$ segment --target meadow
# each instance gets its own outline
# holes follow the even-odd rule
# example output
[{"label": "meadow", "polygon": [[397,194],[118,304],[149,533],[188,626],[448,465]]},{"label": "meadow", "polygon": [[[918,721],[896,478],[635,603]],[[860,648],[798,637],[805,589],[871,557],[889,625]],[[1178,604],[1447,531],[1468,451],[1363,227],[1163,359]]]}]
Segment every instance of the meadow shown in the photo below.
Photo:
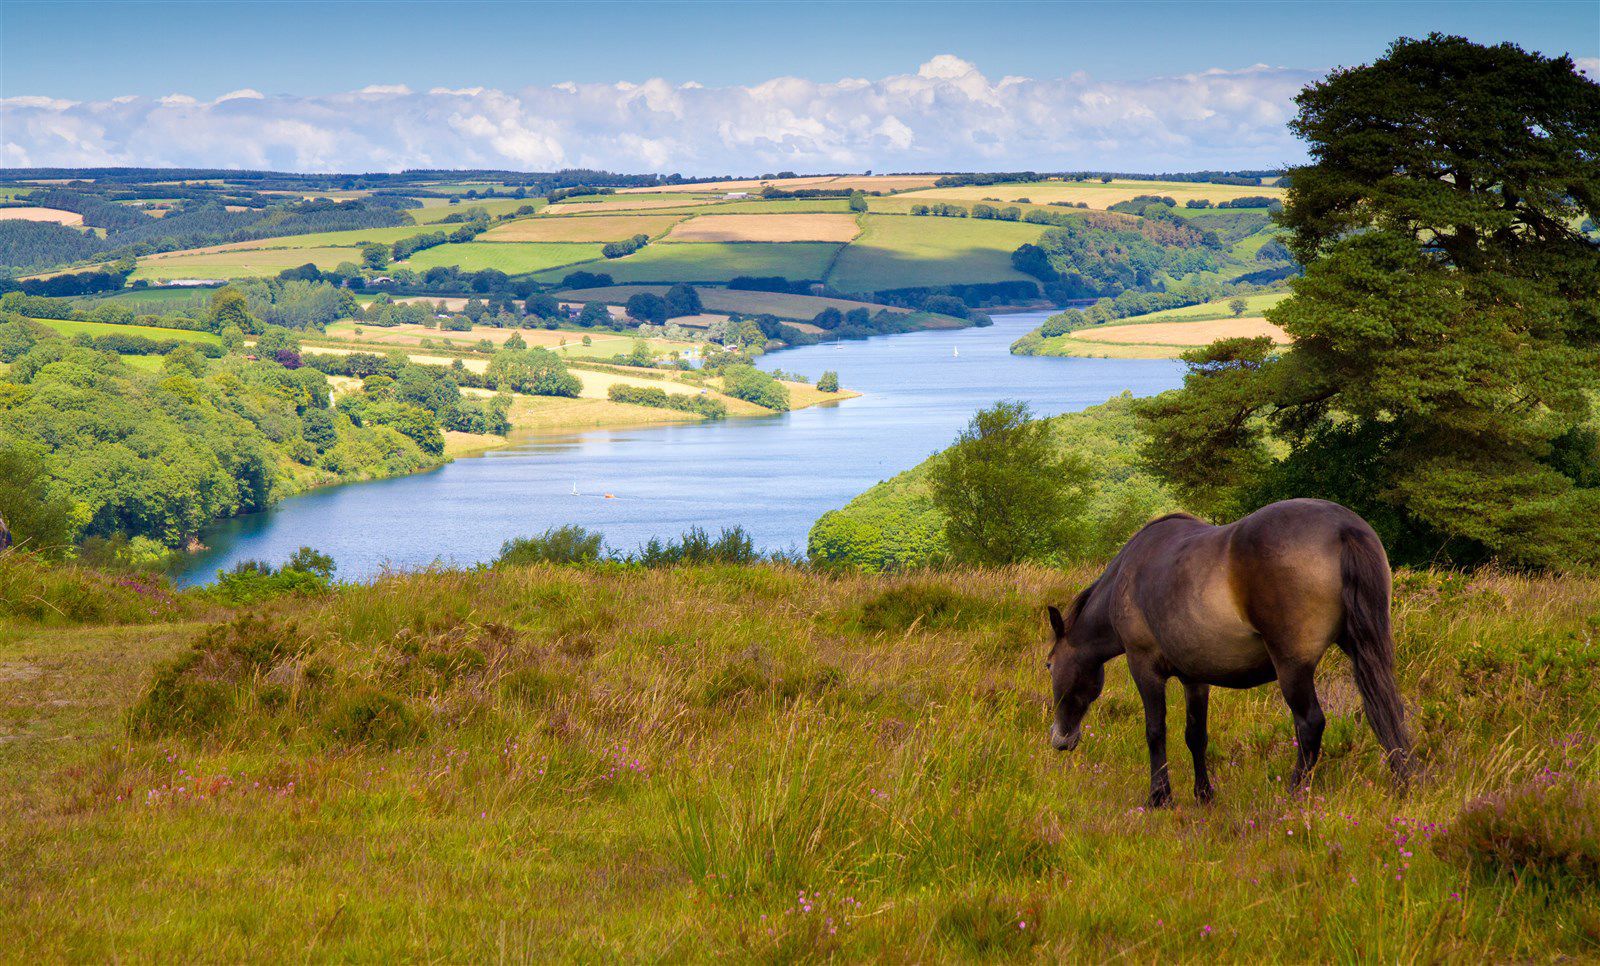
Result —
[{"label": "meadow", "polygon": [[1187,792],[1188,760],[1174,739],[1175,808],[1143,809],[1147,767],[1140,707],[1123,666],[1114,664],[1075,753],[1048,750],[1045,603],[1067,601],[1096,571],[1020,568],[874,577],[770,565],[655,569],[618,565],[423,572],[312,596],[236,606],[125,577],[41,565],[15,552],[0,560],[0,778],[9,821],[0,825],[0,931],[23,960],[511,959],[974,960],[1588,960],[1600,955],[1600,918],[1592,902],[1600,855],[1594,813],[1600,695],[1591,687],[1600,585],[1594,578],[1403,570],[1396,579],[1397,667],[1423,770],[1407,796],[1392,791],[1341,655],[1324,660],[1318,680],[1329,719],[1323,762],[1307,795],[1284,789],[1294,744],[1288,716],[1273,687],[1212,695],[1210,765],[1218,800],[1199,806]]},{"label": "meadow", "polygon": [[1012,267],[1011,254],[1019,245],[1037,240],[1045,226],[1014,222],[888,215],[866,215],[862,236],[842,252],[827,279],[833,287],[843,291],[871,291],[908,287],[1024,280],[1032,280]]}]

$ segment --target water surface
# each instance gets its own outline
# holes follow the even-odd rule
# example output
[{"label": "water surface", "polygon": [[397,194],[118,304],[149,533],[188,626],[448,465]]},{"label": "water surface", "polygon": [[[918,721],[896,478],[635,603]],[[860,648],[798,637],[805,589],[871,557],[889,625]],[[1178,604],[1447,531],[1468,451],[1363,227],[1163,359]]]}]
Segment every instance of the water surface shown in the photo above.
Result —
[{"label": "water surface", "polygon": [[991,328],[911,333],[787,350],[764,357],[759,364],[817,378],[826,368],[838,371],[843,386],[866,393],[863,397],[772,417],[531,437],[516,445],[409,477],[321,489],[286,500],[273,510],[220,522],[201,534],[210,549],[187,559],[175,576],[182,585],[206,582],[244,558],[280,562],[301,546],[313,546],[335,557],[341,579],[368,579],[387,567],[412,568],[436,561],[463,565],[494,558],[504,540],[570,522],[601,530],[611,546],[630,550],[652,536],[673,537],[690,527],[744,526],[763,550],[801,549],[816,517],[947,446],[976,410],[1001,398],[1025,400],[1042,416],[1075,411],[1127,390],[1141,396],[1174,387],[1181,381],[1181,364],[1171,360],[1094,360],[1012,356],[1008,346],[1050,313],[1000,314]]}]

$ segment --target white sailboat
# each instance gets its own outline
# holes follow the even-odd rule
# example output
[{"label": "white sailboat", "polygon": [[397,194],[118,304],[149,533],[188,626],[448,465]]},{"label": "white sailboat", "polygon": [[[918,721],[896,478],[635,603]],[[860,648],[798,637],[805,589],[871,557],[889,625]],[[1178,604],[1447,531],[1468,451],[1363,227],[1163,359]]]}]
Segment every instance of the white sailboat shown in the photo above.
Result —
[{"label": "white sailboat", "polygon": [[571,495],[580,495],[576,482],[572,482]]},{"label": "white sailboat", "polygon": [[959,357],[959,351],[958,347],[952,347],[952,358]]}]

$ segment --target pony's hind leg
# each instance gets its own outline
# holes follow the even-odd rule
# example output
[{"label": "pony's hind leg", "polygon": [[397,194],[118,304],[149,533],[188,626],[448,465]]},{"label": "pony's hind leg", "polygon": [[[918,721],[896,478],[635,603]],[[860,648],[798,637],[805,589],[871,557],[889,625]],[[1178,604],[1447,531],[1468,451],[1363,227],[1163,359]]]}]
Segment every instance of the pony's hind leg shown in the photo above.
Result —
[{"label": "pony's hind leg", "polygon": [[1194,773],[1194,793],[1197,800],[1203,803],[1211,801],[1215,793],[1209,779],[1206,764],[1209,686],[1202,683],[1191,683],[1185,682],[1186,702],[1186,718],[1185,741],[1193,759]]},{"label": "pony's hind leg", "polygon": [[1146,736],[1150,762],[1150,792],[1147,805],[1152,808],[1170,806],[1172,795],[1167,760],[1166,709],[1166,679],[1151,668],[1134,666],[1130,663],[1130,669],[1143,703],[1146,721]]},{"label": "pony's hind leg", "polygon": [[1298,663],[1277,669],[1280,688],[1292,714],[1296,733],[1297,751],[1296,760],[1291,776],[1291,786],[1297,790],[1305,786],[1319,758],[1325,720],[1315,689],[1315,663]]}]

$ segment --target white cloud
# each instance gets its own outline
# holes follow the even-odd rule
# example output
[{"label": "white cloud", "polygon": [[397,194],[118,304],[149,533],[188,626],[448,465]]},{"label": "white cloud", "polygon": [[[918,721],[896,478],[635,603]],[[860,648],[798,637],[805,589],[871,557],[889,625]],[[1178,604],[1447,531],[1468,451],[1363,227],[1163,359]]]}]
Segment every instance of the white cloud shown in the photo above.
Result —
[{"label": "white cloud", "polygon": [[435,87],[422,94],[400,84],[374,84],[346,94],[270,97],[247,87],[205,103],[183,94],[79,103],[45,97],[0,99],[0,157],[6,164],[261,167],[292,170],[396,170],[407,167],[497,167],[538,171],[567,166],[694,174],[745,173],[784,169],[822,171],[1106,168],[1150,171],[1274,165],[1303,158],[1301,146],[1285,131],[1296,93],[1319,73],[1265,66],[1132,81],[1102,82],[1080,72],[1061,78],[986,77],[973,64],[949,54],[932,57],[913,74],[822,82],[783,76],[754,85],[713,87],[654,79],[636,83],[564,83],[512,91]]},{"label": "white cloud", "polygon": [[1600,82],[1600,57],[1582,58],[1575,58],[1576,64],[1579,70],[1593,80]]}]

